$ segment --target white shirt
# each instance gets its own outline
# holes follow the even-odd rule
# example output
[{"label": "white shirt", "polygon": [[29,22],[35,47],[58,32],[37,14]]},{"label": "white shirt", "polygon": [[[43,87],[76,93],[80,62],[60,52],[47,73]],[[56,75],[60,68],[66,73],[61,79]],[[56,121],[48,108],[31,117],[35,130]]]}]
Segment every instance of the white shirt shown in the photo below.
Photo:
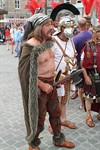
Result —
[{"label": "white shirt", "polygon": [[[63,53],[59,46],[58,46],[56,42],[55,42],[52,48],[53,53],[54,52],[55,57],[54,61],[55,59],[55,71],[59,63],[60,62],[60,64],[57,70],[57,71],[62,70],[62,73],[65,72],[66,68],[66,63],[63,56],[62,61],[61,58],[63,55]],[[66,41],[62,41],[57,35],[55,36],[54,37],[62,47],[64,50],[67,56],[72,57],[76,56],[75,55],[75,50],[72,45],[72,42],[70,38],[69,39],[66,43]],[[67,42],[67,46],[66,44]],[[66,51],[65,49],[66,47]],[[61,60],[61,63],[60,61]]]},{"label": "white shirt", "polygon": [[12,28],[10,30],[11,38],[13,39],[14,38],[14,34],[16,29]]}]

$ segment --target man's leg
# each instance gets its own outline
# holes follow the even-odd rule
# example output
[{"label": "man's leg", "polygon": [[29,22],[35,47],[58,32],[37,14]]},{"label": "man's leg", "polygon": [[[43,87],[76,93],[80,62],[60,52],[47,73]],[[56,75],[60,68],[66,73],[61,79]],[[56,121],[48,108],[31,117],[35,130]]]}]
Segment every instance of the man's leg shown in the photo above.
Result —
[{"label": "man's leg", "polygon": [[57,94],[55,90],[53,94],[52,92],[52,95],[49,95],[49,100],[47,104],[47,109],[50,117],[49,118],[50,123],[53,130],[53,135],[54,133],[53,140],[53,144],[56,146],[61,147],[74,148],[75,146],[73,143],[65,140],[65,137],[63,133],[61,133],[61,123],[60,119],[61,115],[61,109],[59,104]]},{"label": "man's leg", "polygon": [[90,127],[94,127],[95,125],[91,115],[91,102],[88,100],[87,99],[85,103],[86,107],[86,111],[87,113],[86,120],[86,124]]},{"label": "man's leg", "polygon": [[29,143],[29,149],[27,150],[40,150],[39,146],[41,142],[39,138],[38,139],[40,132],[42,132],[44,128],[44,123],[47,110],[46,105],[47,101],[46,97],[47,98],[45,93],[41,91],[40,92],[40,96],[39,94],[38,98],[39,96],[38,101],[39,114],[38,123],[37,132],[35,137],[31,143]]},{"label": "man's leg", "polygon": [[83,88],[79,88],[79,93],[80,101],[80,105],[79,109],[84,109],[85,105],[84,107],[84,101],[83,92]]},{"label": "man's leg", "polygon": [[60,99],[59,98],[59,102],[61,109],[61,125],[64,126],[65,126],[71,129],[75,129],[76,127],[77,126],[73,123],[67,120],[67,116],[68,118],[67,113],[68,105],[69,101],[70,89],[70,82],[69,81],[65,83],[64,84],[65,92],[65,96],[59,97]]}]

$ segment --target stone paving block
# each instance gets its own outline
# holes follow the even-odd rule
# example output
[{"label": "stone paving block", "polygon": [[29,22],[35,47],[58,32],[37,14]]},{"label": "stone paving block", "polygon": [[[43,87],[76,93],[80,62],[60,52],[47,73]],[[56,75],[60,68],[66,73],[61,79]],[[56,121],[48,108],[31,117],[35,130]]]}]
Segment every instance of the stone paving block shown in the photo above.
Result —
[{"label": "stone paving block", "polygon": [[77,131],[82,135],[86,134],[87,131],[83,128],[81,128]]},{"label": "stone paving block", "polygon": [[4,142],[5,141],[9,141],[7,140],[12,139],[14,138],[14,135],[13,134],[9,134],[3,137]]},{"label": "stone paving block", "polygon": [[9,145],[14,145],[16,142],[17,141],[13,139],[9,139],[9,140],[5,142]]},{"label": "stone paving block", "polygon": [[74,143],[76,148],[82,143],[77,139],[76,139],[72,142]]},{"label": "stone paving block", "polygon": [[0,143],[0,150],[4,150],[3,149],[8,147],[8,144],[7,144],[3,142],[4,143]]},{"label": "stone paving block", "polygon": [[94,145],[95,144],[99,142],[100,142],[100,141],[99,141],[95,139],[94,138],[94,137],[90,139],[87,140]]},{"label": "stone paving block", "polygon": [[13,145],[18,148],[22,147],[26,145],[26,142],[23,140],[20,141],[15,144]]},{"label": "stone paving block", "polygon": [[96,131],[90,130],[89,133],[95,135],[96,133]]},{"label": "stone paving block", "polygon": [[82,137],[78,137],[77,140],[77,141],[82,142],[86,141],[86,139]]},{"label": "stone paving block", "polygon": [[14,146],[8,146],[8,147],[3,150],[16,150],[16,147]]},{"label": "stone paving block", "polygon": [[75,131],[71,136],[74,138],[76,138],[80,136],[80,133],[77,131]]}]

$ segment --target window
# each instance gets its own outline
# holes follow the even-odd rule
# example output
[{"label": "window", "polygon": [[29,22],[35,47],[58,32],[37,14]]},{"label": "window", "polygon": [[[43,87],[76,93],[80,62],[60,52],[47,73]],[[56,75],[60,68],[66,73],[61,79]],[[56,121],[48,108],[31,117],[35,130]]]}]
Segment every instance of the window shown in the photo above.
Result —
[{"label": "window", "polygon": [[20,7],[20,0],[15,0],[15,9],[19,9]]}]

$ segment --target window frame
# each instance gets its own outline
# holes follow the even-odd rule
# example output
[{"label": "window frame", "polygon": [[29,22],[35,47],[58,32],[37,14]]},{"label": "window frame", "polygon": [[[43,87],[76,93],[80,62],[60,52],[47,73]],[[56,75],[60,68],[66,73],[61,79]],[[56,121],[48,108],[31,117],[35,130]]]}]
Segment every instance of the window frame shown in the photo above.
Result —
[{"label": "window frame", "polygon": [[20,0],[15,0],[15,9],[20,9]]}]

